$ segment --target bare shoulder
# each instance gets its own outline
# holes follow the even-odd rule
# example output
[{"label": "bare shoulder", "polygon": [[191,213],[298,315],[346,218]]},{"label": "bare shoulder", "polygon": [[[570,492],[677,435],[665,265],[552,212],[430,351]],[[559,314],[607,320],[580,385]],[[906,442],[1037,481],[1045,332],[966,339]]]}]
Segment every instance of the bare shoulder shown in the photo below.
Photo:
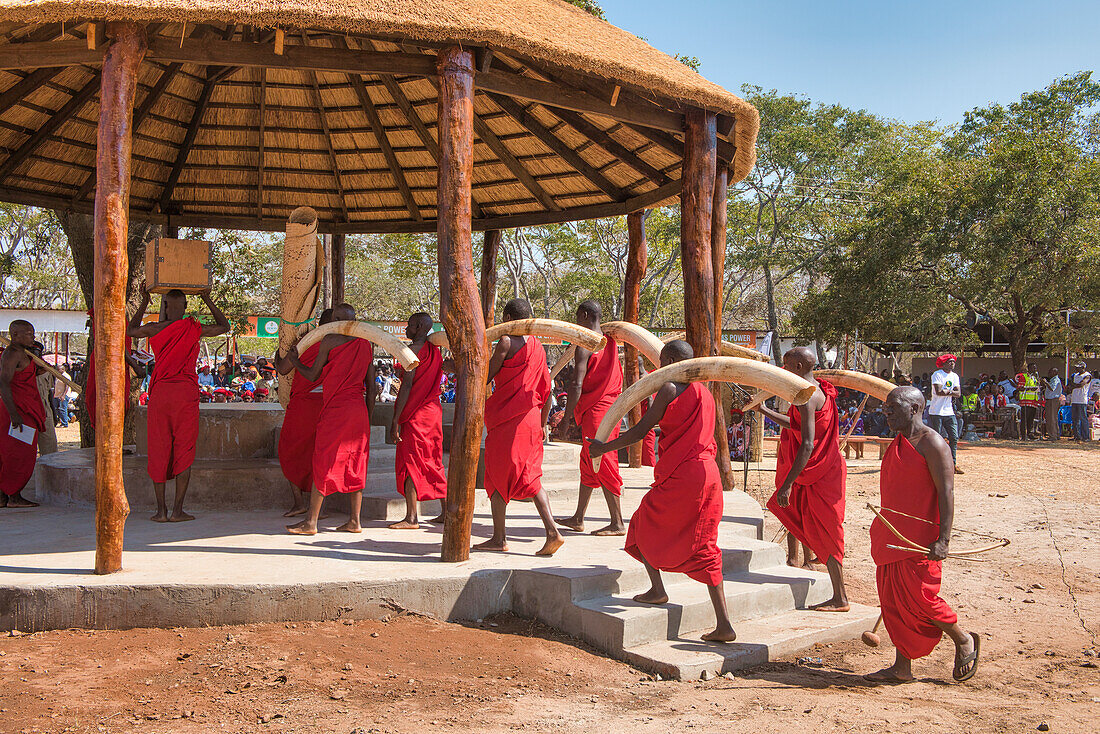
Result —
[{"label": "bare shoulder", "polygon": [[926,460],[931,457],[937,455],[942,455],[946,450],[949,454],[950,450],[947,443],[939,433],[926,426],[922,426],[922,430],[920,435],[914,443],[914,447]]}]

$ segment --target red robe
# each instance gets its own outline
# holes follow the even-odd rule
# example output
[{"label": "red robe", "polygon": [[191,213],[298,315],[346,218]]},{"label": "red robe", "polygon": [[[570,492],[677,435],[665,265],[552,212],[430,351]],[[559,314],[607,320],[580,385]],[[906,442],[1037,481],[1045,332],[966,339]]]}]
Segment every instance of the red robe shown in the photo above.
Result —
[{"label": "red robe", "polygon": [[777,491],[767,503],[767,507],[796,539],[808,546],[823,564],[831,557],[842,563],[844,552],[843,526],[845,511],[846,466],[839,449],[839,427],[835,387],[824,380],[818,380],[820,387],[825,396],[825,404],[815,415],[814,447],[808,462],[793,484],[788,507],[780,507],[775,499],[779,489],[786,478],[802,440],[799,408],[793,405],[787,410],[792,428],[782,430],[777,459],[776,483]]},{"label": "red robe", "polygon": [[[896,648],[908,659],[915,659],[929,655],[941,638],[942,632],[933,622],[952,624],[957,622],[957,615],[939,595],[941,584],[942,562],[929,560],[922,554],[892,549],[886,545],[904,545],[877,517],[870,528],[871,552],[877,567],[876,578],[884,624]],[[880,495],[883,515],[903,536],[926,548],[939,538],[939,509],[937,492],[925,459],[904,436],[899,435],[890,446],[882,462],[880,477]],[[913,518],[926,518],[927,523]]]},{"label": "red robe", "polygon": [[7,406],[0,399],[0,491],[9,496],[20,493],[34,473],[39,433],[46,428],[44,407],[37,385],[36,365],[31,361],[26,367],[14,374],[10,385],[13,401],[23,420],[24,426],[34,428],[35,432],[32,442],[28,444],[10,435],[11,421]]},{"label": "red robe", "polygon": [[315,486],[322,495],[361,491],[365,485],[369,461],[370,435],[370,417],[366,406],[364,381],[373,358],[373,349],[370,342],[356,338],[331,350],[322,372],[323,404],[318,420],[312,464],[312,475]]},{"label": "red robe", "polygon": [[535,497],[541,489],[543,446],[542,411],[550,394],[551,384],[545,349],[537,338],[528,336],[519,351],[504,362],[494,378],[494,390],[485,403],[485,424],[487,431],[485,446],[485,482],[488,495],[497,493],[506,501]]},{"label": "red robe", "polygon": [[654,471],[655,481],[630,520],[625,549],[632,556],[660,570],[682,573],[711,587],[722,581],[722,554],[717,544],[718,529],[723,515],[723,497],[721,479],[715,459],[716,445],[713,427],[716,418],[714,398],[704,383],[692,383],[670,404],[661,420],[661,452]]},{"label": "red robe", "polygon": [[196,369],[202,326],[196,318],[187,317],[171,323],[148,340],[155,357],[155,364],[149,387],[148,412],[147,416],[148,472],[153,482],[162,483],[177,476],[191,466],[194,461],[199,427],[199,390]]},{"label": "red robe", "polygon": [[[442,356],[440,348],[426,341],[418,353],[419,362],[409,389],[407,401],[399,418],[401,440],[397,443],[395,459],[397,490],[404,496],[406,479],[411,479],[419,501],[438,500],[446,498],[447,482],[442,460],[442,408],[440,401],[442,371]],[[404,381],[405,370],[399,368],[397,374]]]},{"label": "red robe", "polygon": [[[654,467],[656,464],[656,444],[657,442],[655,430],[650,430],[645,436],[642,441],[642,466]],[[650,400],[647,398],[642,401],[641,406],[641,412],[643,417],[649,408]]]},{"label": "red robe", "polygon": [[[581,485],[592,488],[602,487],[618,497],[622,493],[622,483],[616,452],[610,452],[602,456],[598,473],[593,470],[586,439],[594,438],[601,420],[622,391],[623,375],[617,352],[617,342],[607,334],[607,344],[602,350],[592,353],[587,362],[587,369],[578,402],[575,407],[574,417],[582,432],[582,450],[580,458],[580,469]],[[618,437],[620,427],[616,426],[606,440],[610,441]]]},{"label": "red robe", "polygon": [[[304,492],[310,492],[312,487],[312,463],[318,420],[323,405],[321,379],[310,381],[300,374],[295,374],[291,384],[291,391],[280,433],[278,455],[282,472],[289,482]],[[300,357],[303,364],[311,367],[321,346],[317,343],[309,347]]]}]

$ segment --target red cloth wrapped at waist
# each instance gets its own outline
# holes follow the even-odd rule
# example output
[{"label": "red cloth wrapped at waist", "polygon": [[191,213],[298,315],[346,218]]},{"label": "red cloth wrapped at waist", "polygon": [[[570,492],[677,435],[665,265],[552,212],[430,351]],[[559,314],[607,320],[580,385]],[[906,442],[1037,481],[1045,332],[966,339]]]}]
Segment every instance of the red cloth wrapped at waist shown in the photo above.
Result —
[{"label": "red cloth wrapped at waist", "polygon": [[[890,445],[882,461],[880,476],[880,501],[882,514],[903,536],[926,548],[940,536],[938,494],[926,461],[904,435],[898,435]],[[905,559],[920,558],[920,554],[888,548],[889,545],[905,546],[876,516],[870,529],[872,557],[879,566]]]},{"label": "red cloth wrapped at waist", "polygon": [[485,405],[485,423],[487,430],[485,454],[485,481],[488,494],[498,493],[506,501],[534,497],[541,488],[543,449],[542,411],[550,393],[551,384],[545,350],[537,338],[528,336],[518,352],[503,363],[493,380],[494,388]]},{"label": "red cloth wrapped at waist", "polygon": [[[419,363],[415,370],[413,380],[407,391],[408,396],[399,420],[401,439],[397,445],[395,460],[395,472],[398,491],[404,494],[407,479],[411,479],[419,501],[443,499],[446,495],[446,478],[442,460],[442,408],[439,401],[442,372],[442,355],[440,349],[427,341],[418,352]],[[405,370],[398,368],[398,374],[404,384]]]}]

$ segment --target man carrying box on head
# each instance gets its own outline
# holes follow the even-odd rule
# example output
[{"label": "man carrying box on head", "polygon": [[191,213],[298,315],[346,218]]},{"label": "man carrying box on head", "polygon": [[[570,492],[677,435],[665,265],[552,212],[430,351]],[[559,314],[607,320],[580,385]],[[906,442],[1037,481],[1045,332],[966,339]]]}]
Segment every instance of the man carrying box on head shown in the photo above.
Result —
[{"label": "man carrying box on head", "polygon": [[[231,328],[227,318],[211,300],[209,288],[198,294],[215,319],[215,324],[206,326],[193,317],[186,317],[187,298],[181,290],[169,290],[161,299],[161,321],[141,325],[150,300],[150,293],[143,287],[143,299],[126,332],[130,338],[148,338],[155,358],[155,367],[150,381],[147,422],[148,426],[148,472],[154,484],[158,512],[150,519],[157,522],[179,522],[195,519],[182,510],[194,459],[199,426],[199,390],[196,366],[201,338],[224,335]],[[176,486],[173,513],[168,513],[165,491],[166,482],[174,477]]]}]

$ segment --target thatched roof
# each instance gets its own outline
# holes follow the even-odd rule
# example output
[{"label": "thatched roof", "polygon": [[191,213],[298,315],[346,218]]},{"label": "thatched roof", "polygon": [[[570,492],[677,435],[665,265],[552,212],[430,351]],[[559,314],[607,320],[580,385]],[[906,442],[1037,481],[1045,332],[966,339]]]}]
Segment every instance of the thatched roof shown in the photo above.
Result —
[{"label": "thatched roof", "polygon": [[703,108],[719,113],[719,154],[737,181],[751,169],[759,117],[753,107],[637,38],[560,0],[329,0],[322,2],[265,0],[0,1],[0,199],[87,209],[93,198],[100,44],[83,41],[102,20],[133,20],[149,24],[150,52],[138,78],[132,210],[155,220],[170,212],[178,224],[279,228],[292,208],[311,204],[333,231],[434,230],[436,168],[434,55],[439,46],[459,42],[476,51],[475,227],[484,228],[612,215],[676,196],[683,145],[679,125],[686,108]]}]

